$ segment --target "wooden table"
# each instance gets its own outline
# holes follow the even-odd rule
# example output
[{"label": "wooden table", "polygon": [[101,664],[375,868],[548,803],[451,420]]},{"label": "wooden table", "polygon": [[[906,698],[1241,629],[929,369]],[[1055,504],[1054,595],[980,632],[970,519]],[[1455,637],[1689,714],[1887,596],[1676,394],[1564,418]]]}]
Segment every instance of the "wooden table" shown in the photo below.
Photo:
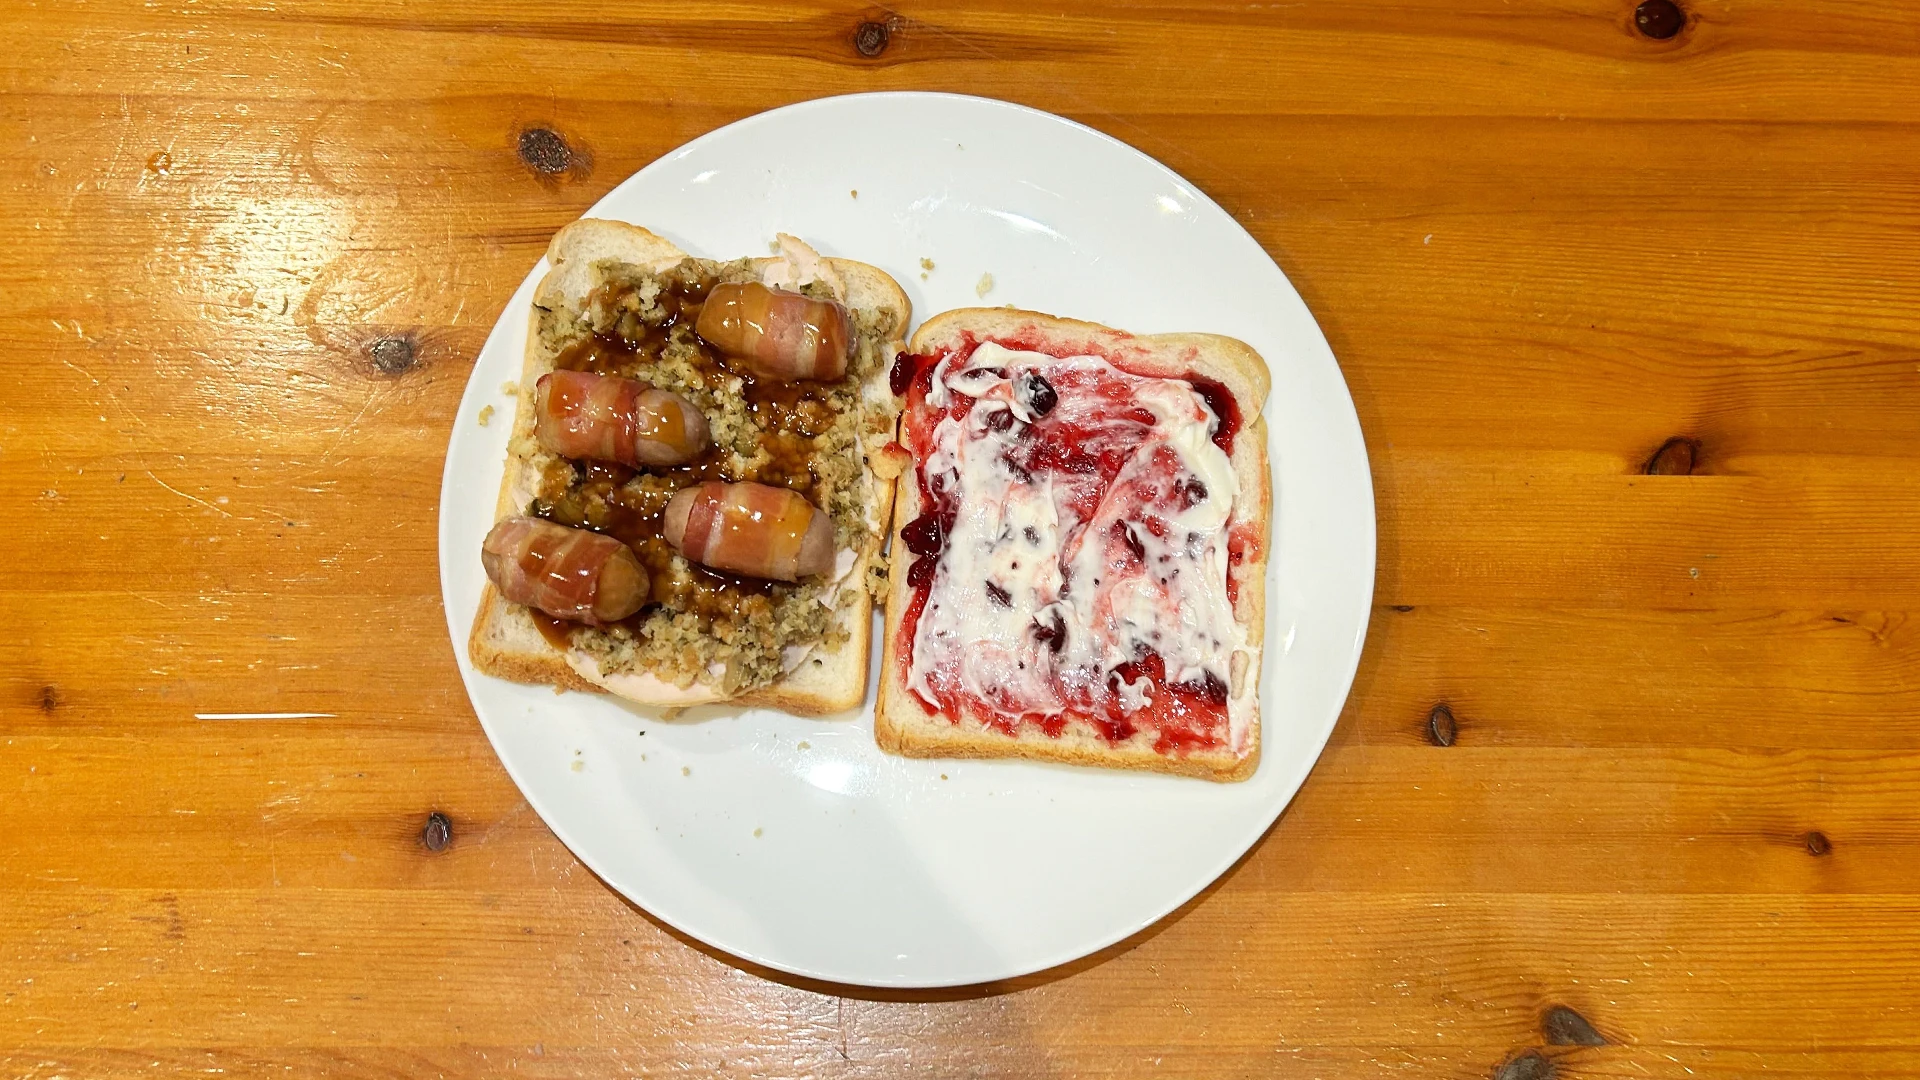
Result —
[{"label": "wooden table", "polygon": [[[18,521],[0,571],[0,1075],[777,1076],[1898,1076],[1920,1071],[1920,628],[1920,325],[1920,8],[1893,2],[1652,1],[1425,0],[1241,3],[614,4],[11,2],[1,12],[0,178],[4,199],[0,484]],[[1274,254],[1319,318],[1351,384],[1371,451],[1379,513],[1378,607],[1351,700],[1320,766],[1267,839],[1214,889],[1141,936],[1061,971],[964,992],[882,993],[770,977],[669,932],[598,882],[546,830],[496,762],[461,690],[437,592],[435,502],[452,411],[487,327],[554,230],[656,155],[729,120],[812,95],[894,88],[962,89],[1071,115],[1160,157],[1223,203]],[[886,132],[856,132],[849,153],[886,153]]]}]

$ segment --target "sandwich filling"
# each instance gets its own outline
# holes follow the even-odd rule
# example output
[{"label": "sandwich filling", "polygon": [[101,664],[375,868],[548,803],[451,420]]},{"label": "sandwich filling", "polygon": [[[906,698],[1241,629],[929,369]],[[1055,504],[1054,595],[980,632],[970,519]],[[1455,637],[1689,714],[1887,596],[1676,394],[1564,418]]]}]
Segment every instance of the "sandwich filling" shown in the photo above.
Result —
[{"label": "sandwich filling", "polygon": [[[876,593],[884,586],[876,566],[855,572],[878,547],[877,484],[864,464],[868,446],[884,445],[893,427],[892,400],[878,374],[890,359],[889,328],[898,320],[896,312],[851,310],[852,353],[845,376],[832,381],[767,379],[714,351],[693,330],[706,296],[719,284],[765,280],[823,299],[843,299],[844,289],[828,265],[814,258],[808,274],[791,257],[758,266],[746,260],[724,263],[691,258],[660,272],[610,261],[594,265],[597,286],[581,305],[535,306],[536,334],[554,369],[628,377],[677,394],[700,408],[712,432],[712,447],[685,465],[640,468],[568,459],[543,448],[529,427],[517,429],[511,451],[522,464],[514,500],[529,515],[610,535],[631,547],[653,582],[650,602],[639,614],[604,627],[566,623],[531,613],[550,643],[565,650],[574,669],[610,690],[639,685],[648,699],[668,697],[667,686],[727,698],[773,683],[822,651],[837,650],[847,638],[841,613],[863,592]],[[831,517],[837,554],[831,573],[788,583],[727,573],[685,560],[663,537],[664,509],[676,491],[708,480],[755,482],[794,490]]]},{"label": "sandwich filling", "polygon": [[1228,451],[1238,418],[1215,410],[1231,398],[1203,380],[1140,376],[1090,354],[1060,357],[985,342],[939,359],[913,380],[903,437],[917,462],[923,514],[903,530],[902,542],[917,556],[908,573],[911,597],[896,646],[909,658],[905,685],[931,713],[975,719],[1014,737],[1033,729],[1055,738],[1082,724],[1111,745],[1138,741],[1164,754],[1219,749],[1245,754],[1252,711],[1251,654],[1235,614],[1230,531],[1239,487]]}]

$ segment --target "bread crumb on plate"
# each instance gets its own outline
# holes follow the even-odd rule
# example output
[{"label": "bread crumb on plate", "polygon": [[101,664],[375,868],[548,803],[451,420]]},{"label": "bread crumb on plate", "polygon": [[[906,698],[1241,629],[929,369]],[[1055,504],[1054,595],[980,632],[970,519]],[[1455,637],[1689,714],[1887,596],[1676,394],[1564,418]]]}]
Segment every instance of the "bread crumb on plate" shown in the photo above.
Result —
[{"label": "bread crumb on plate", "polygon": [[983,298],[994,289],[994,279],[992,273],[983,273],[975,287],[976,297]]}]

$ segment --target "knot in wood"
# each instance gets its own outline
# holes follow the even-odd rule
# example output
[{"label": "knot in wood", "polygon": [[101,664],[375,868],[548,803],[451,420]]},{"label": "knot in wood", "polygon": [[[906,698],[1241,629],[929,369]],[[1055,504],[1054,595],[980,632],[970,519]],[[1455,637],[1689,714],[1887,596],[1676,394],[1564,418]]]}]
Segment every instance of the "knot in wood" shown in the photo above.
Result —
[{"label": "knot in wood", "polygon": [[1645,0],[1635,8],[1634,24],[1639,33],[1646,37],[1657,40],[1665,40],[1673,38],[1684,28],[1686,21],[1685,13],[1674,0]]},{"label": "knot in wood", "polygon": [[418,352],[412,336],[408,334],[380,336],[368,344],[366,351],[369,360],[380,373],[391,376],[397,376],[415,367],[418,362]]},{"label": "knot in wood", "polygon": [[1495,1080],[1553,1080],[1557,1072],[1551,1062],[1536,1050],[1529,1049],[1505,1062],[1493,1075]]},{"label": "knot in wood", "polygon": [[430,852],[439,852],[444,850],[450,845],[452,838],[452,823],[447,815],[439,811],[434,811],[429,814],[420,836],[422,845]]},{"label": "knot in wood", "polygon": [[1828,837],[1822,831],[1814,830],[1807,833],[1804,838],[1805,848],[1810,855],[1817,857],[1825,856],[1831,852],[1832,846]]},{"label": "knot in wood", "polygon": [[1564,1046],[1597,1046],[1606,1045],[1606,1041],[1581,1014],[1564,1005],[1554,1005],[1542,1016],[1541,1029],[1547,1045]]},{"label": "knot in wood", "polygon": [[1442,702],[1433,706],[1428,715],[1426,728],[1429,741],[1436,746],[1447,747],[1454,745],[1457,738],[1457,722],[1448,703]]},{"label": "knot in wood", "polygon": [[858,54],[867,58],[874,58],[880,56],[890,44],[891,29],[886,21],[867,19],[858,24],[853,36],[853,45]]},{"label": "knot in wood", "polygon": [[518,156],[530,168],[539,173],[556,176],[570,170],[574,163],[574,152],[562,136],[549,128],[535,126],[520,133],[518,141]]},{"label": "knot in wood", "polygon": [[1692,474],[1699,462],[1701,448],[1697,440],[1684,437],[1675,437],[1667,440],[1649,458],[1642,469],[1646,475],[1669,476]]}]

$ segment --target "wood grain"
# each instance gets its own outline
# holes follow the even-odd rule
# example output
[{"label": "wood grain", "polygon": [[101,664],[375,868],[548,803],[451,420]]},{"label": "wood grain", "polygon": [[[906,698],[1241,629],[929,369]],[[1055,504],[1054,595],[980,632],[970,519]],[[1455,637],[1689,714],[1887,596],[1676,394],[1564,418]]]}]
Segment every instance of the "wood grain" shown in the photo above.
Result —
[{"label": "wood grain", "polygon": [[[1628,0],[1185,3],[664,4],[83,3],[22,1],[0,10],[1,340],[12,388],[0,398],[0,494],[20,520],[0,569],[0,1076],[244,1075],[1205,1076],[1909,1076],[1920,1070],[1920,630],[1920,178],[1920,11],[1892,3],[1684,1],[1687,27],[1669,42],[1637,35]],[[1354,691],[1326,756],[1269,837],[1214,888],[1145,934],[1062,970],[972,991],[884,994],[772,977],[672,934],[605,888],[549,834],[496,763],[461,692],[434,575],[438,475],[453,409],[488,326],[551,233],[625,176],[684,141],[751,112],[820,94],[902,88],[970,90],[1061,112],[1135,144],[1189,176],[1276,256],[1327,331],[1361,410],[1380,509],[1379,603]],[[1693,452],[1678,475],[1645,475],[1649,459],[1676,438]],[[286,721],[205,721],[196,713],[327,713]],[[1427,717],[1443,703],[1456,721],[1451,745],[1434,745]],[[449,822],[438,851],[422,837],[431,813]],[[1603,1045],[1570,1037],[1568,1008]]]}]

